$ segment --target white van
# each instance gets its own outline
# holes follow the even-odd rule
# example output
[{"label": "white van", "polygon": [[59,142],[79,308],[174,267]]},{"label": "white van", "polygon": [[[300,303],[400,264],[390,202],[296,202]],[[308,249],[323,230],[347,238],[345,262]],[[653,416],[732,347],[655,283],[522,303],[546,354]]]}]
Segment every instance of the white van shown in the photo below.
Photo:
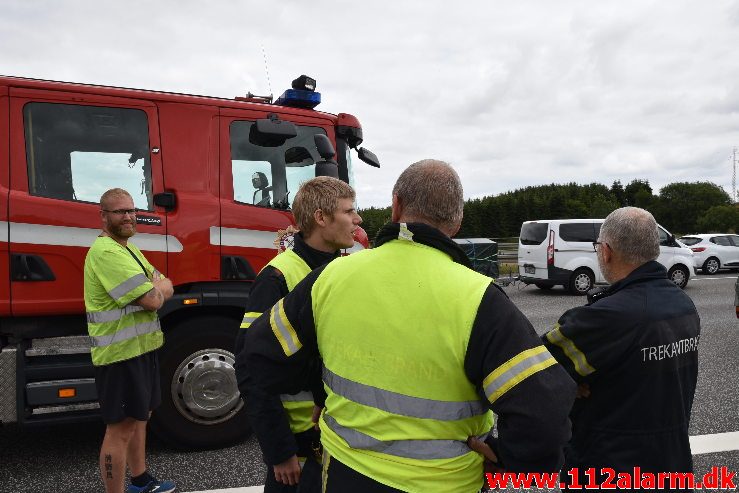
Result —
[{"label": "white van", "polygon": [[[593,242],[597,241],[603,219],[568,219],[564,220],[547,220],[527,221],[522,224],[519,241],[518,254],[519,279],[526,284],[533,284],[542,289],[549,289],[556,285],[561,285],[574,294],[583,295],[597,283],[606,283],[600,270]],[[673,235],[658,225],[660,244],[660,254],[657,260],[666,267],[670,279],[682,289],[686,286],[693,268],[693,252],[676,241]]]}]

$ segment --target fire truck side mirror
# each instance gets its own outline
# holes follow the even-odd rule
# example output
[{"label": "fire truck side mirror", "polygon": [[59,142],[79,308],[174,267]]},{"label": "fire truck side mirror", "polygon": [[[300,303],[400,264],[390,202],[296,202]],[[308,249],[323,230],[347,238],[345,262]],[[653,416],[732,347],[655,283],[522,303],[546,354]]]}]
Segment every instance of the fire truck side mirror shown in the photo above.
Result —
[{"label": "fire truck side mirror", "polygon": [[380,163],[376,155],[372,152],[365,148],[358,148],[358,155],[359,159],[371,166],[378,168],[380,168]]},{"label": "fire truck side mirror", "polygon": [[316,134],[314,137],[314,141],[319,154],[324,160],[328,160],[333,159],[336,154],[335,150],[331,142],[327,136],[323,134]]},{"label": "fire truck side mirror", "polygon": [[297,128],[293,123],[286,121],[282,121],[275,117],[271,118],[257,120],[250,130],[249,141],[254,144],[264,147],[278,147],[282,145],[289,139],[297,136]]},{"label": "fire truck side mirror", "polygon": [[320,155],[323,160],[316,163],[315,176],[327,176],[339,179],[338,169],[338,165],[333,159],[336,154],[335,150],[331,142],[327,136],[323,134],[316,134],[314,137],[314,141],[317,149]]}]

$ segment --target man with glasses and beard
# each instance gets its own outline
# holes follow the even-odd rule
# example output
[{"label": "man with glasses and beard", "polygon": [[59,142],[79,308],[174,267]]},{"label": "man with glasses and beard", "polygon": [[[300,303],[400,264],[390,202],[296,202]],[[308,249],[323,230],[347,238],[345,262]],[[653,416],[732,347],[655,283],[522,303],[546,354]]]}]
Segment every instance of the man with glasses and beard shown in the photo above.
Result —
[{"label": "man with glasses and beard", "polygon": [[132,477],[126,493],[167,493],[176,490],[172,481],[159,481],[147,471],[145,461],[146,426],[151,413],[161,402],[159,371],[156,350],[162,346],[164,338],[160,327],[157,311],[173,293],[173,283],[151,265],[137,247],[128,241],[136,232],[136,211],[131,195],[123,189],[115,188],[104,193],[100,200],[100,212],[103,230],[88,251],[84,266],[84,295],[98,397],[106,431],[99,458],[100,469],[106,493],[123,493],[127,464]]}]

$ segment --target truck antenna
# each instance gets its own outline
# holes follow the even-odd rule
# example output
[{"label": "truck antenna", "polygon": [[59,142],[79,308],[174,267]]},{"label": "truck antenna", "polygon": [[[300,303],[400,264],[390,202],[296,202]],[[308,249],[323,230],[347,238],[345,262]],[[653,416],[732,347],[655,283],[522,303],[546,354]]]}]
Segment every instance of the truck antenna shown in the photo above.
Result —
[{"label": "truck antenna", "polygon": [[267,78],[268,88],[270,93],[270,97],[273,95],[269,73],[267,60],[266,53],[263,43],[261,46],[265,67],[266,77]]}]

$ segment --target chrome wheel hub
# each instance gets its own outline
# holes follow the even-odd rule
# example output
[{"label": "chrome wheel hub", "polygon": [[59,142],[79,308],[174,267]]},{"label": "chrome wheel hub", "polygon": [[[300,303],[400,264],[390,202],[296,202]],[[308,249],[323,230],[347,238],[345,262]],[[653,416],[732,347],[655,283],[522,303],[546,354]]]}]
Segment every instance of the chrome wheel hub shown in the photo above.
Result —
[{"label": "chrome wheel hub", "polygon": [[222,349],[205,349],[192,354],[183,360],[175,372],[171,386],[172,399],[178,411],[188,419],[199,424],[216,424],[228,420],[240,410],[243,404],[238,391],[234,367],[234,358],[232,353]]}]

